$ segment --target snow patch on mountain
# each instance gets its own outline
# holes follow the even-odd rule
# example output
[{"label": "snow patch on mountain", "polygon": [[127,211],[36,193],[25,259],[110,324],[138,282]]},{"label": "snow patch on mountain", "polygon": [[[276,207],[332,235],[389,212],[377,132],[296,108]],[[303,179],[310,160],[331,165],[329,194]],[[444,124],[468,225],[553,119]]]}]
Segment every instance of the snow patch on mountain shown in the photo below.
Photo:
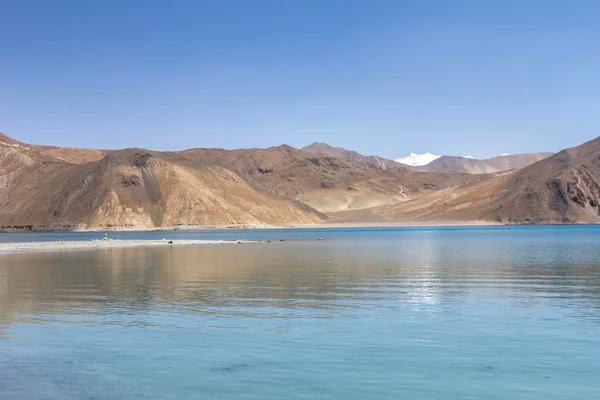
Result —
[{"label": "snow patch on mountain", "polygon": [[429,153],[419,154],[414,153],[410,153],[410,155],[406,157],[395,159],[396,162],[411,166],[424,166],[441,157],[441,156]]}]

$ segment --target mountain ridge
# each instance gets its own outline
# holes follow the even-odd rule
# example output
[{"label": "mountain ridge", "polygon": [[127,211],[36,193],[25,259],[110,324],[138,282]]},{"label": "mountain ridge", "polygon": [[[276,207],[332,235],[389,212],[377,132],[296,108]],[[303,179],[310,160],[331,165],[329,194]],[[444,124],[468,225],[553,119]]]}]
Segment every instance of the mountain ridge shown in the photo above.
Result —
[{"label": "mountain ridge", "polygon": [[355,151],[349,150],[339,147],[334,147],[325,143],[315,142],[310,145],[301,148],[302,151],[313,153],[319,153],[334,157],[341,158],[348,161],[355,161],[368,166],[383,169],[393,169],[403,167],[396,162],[397,161],[387,159],[377,156],[365,156]]},{"label": "mountain ridge", "polygon": [[0,222],[4,230],[44,230],[103,229],[116,227],[144,229],[185,225],[213,226],[244,225],[259,226],[281,224],[316,223],[326,216],[297,201],[256,189],[230,170],[217,166],[198,168],[187,165],[185,159],[177,159],[176,155],[137,149],[124,149],[110,152],[100,160],[81,164],[65,161],[60,157],[53,158],[33,147],[3,140],[0,144]]},{"label": "mountain ridge", "polygon": [[476,159],[470,156],[441,156],[430,153],[419,154],[413,153],[406,157],[393,160],[386,159],[378,156],[365,156],[355,151],[329,145],[325,143],[316,142],[304,147],[299,150],[314,153],[319,153],[352,161],[356,161],[369,167],[384,169],[393,169],[402,168],[413,171],[461,174],[495,174],[523,168],[524,167],[549,156],[554,153],[522,153],[510,155],[506,154],[486,159]]},{"label": "mountain ridge", "polygon": [[442,156],[428,164],[419,168],[420,171],[427,172],[467,173],[472,174],[491,174],[505,172],[513,170],[518,170],[552,155],[554,153],[521,153],[519,154],[498,156],[487,159],[475,159],[464,157]]},{"label": "mountain ridge", "polygon": [[414,201],[371,210],[373,214],[385,219],[452,220],[461,221],[471,219],[511,224],[552,223],[600,223],[600,136],[581,145],[567,149],[525,167],[519,170],[480,182],[466,185],[450,193],[442,191],[428,195]]},{"label": "mountain ridge", "polygon": [[[324,154],[318,149],[301,150],[285,145],[261,149],[244,149],[234,150],[198,148],[174,152],[160,152],[137,148],[109,151],[29,145],[0,134],[0,226],[5,230],[146,229],[185,226],[217,227],[316,224],[326,220],[358,223],[368,221],[484,221],[502,223],[555,223],[600,222],[600,137],[537,161],[518,155],[526,166],[516,171],[472,174],[421,171],[399,165],[384,169],[358,153],[332,148],[348,159]],[[497,168],[504,168],[507,156],[495,157]],[[462,158],[470,163],[479,161]]]}]

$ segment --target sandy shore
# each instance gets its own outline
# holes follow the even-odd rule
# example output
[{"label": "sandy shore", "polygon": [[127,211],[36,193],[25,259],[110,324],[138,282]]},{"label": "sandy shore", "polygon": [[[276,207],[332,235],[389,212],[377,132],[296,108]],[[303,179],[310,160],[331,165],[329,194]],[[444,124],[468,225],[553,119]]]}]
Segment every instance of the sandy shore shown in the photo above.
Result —
[{"label": "sandy shore", "polygon": [[289,229],[321,229],[344,228],[348,229],[355,228],[404,227],[439,227],[482,226],[492,226],[505,225],[500,223],[484,221],[418,221],[396,222],[349,222],[325,221],[321,223],[288,225],[242,225],[204,226],[200,225],[155,227],[151,228],[137,227],[128,228],[116,227],[113,229],[78,229],[73,232],[109,232],[114,231],[118,232],[137,231],[193,231],[236,230],[266,230]]},{"label": "sandy shore", "polygon": [[240,230],[273,229],[288,228],[292,228],[292,226],[287,227],[274,225],[260,224],[249,224],[243,225],[189,225],[167,226],[156,227],[134,226],[116,226],[108,228],[78,228],[67,231],[78,232],[153,232],[186,231],[198,231],[233,230],[231,231]]},{"label": "sandy shore", "polygon": [[[370,228],[433,227],[457,227],[480,226],[502,226],[507,224],[485,221],[424,221],[380,222],[351,222],[337,221],[333,220],[320,223],[288,225],[237,225],[209,226],[197,225],[175,226],[152,227],[150,228],[141,226],[125,227],[120,226],[100,229],[96,228],[85,229],[81,228],[70,230],[44,230],[22,231],[5,231],[0,233],[44,233],[51,232],[55,233],[70,232],[95,232],[99,233],[110,232],[161,232],[184,231],[217,231],[266,230],[291,229],[335,229]],[[203,244],[202,241],[197,241],[193,244]]]},{"label": "sandy shore", "polygon": [[95,240],[93,241],[62,241],[40,242],[26,242],[0,243],[0,254],[5,253],[36,252],[49,252],[60,251],[83,250],[123,248],[134,248],[164,246],[183,246],[206,245],[254,243],[251,241],[199,240],[106,240]]},{"label": "sandy shore", "polygon": [[423,227],[458,227],[481,226],[500,226],[505,225],[500,223],[481,221],[446,221],[444,222],[366,222],[362,223],[358,222],[328,222],[317,224],[296,225],[286,228],[301,229],[326,229],[343,228],[347,229],[358,228],[382,228]]}]

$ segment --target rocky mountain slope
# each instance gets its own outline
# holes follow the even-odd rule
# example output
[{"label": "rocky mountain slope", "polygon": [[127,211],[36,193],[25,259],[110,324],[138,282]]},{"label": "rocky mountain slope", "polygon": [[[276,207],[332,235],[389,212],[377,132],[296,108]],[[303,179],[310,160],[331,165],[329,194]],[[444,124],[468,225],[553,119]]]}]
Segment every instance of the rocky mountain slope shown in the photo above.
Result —
[{"label": "rocky mountain slope", "polygon": [[600,137],[576,147],[564,150],[515,172],[451,190],[444,190],[426,195],[416,200],[371,210],[373,215],[386,220],[473,220],[494,221],[504,223],[551,223],[600,222]]},{"label": "rocky mountain slope", "polygon": [[312,153],[319,153],[327,156],[339,158],[349,161],[355,161],[369,168],[394,169],[402,168],[412,171],[454,174],[496,174],[520,169],[550,156],[553,153],[528,153],[509,155],[504,155],[482,160],[467,156],[463,157],[445,156],[440,156],[429,153],[421,154],[412,153],[407,157],[391,160],[375,156],[365,156],[355,151],[348,150],[338,147],[333,147],[327,144],[316,142],[300,150]]},{"label": "rocky mountain slope", "polygon": [[111,151],[105,150],[99,150],[76,148],[65,148],[49,146],[33,145],[25,144],[0,133],[0,145],[5,148],[12,147],[15,154],[19,152],[24,155],[27,154],[31,155],[35,153],[38,160],[50,160],[81,164],[88,162],[98,161]]},{"label": "rocky mountain slope", "polygon": [[315,142],[310,145],[304,147],[300,150],[311,153],[319,153],[327,156],[339,158],[349,161],[354,161],[369,167],[377,168],[385,170],[386,169],[393,169],[401,167],[397,162],[377,156],[365,156],[355,151],[348,150],[338,147],[334,147],[324,143]]},{"label": "rocky mountain slope", "polygon": [[141,229],[182,225],[207,225],[211,226],[315,223],[325,218],[322,214],[297,201],[256,189],[233,172],[219,166],[193,167],[176,161],[172,154],[133,149],[111,152],[98,161],[82,164],[65,161],[63,156],[53,156],[36,148],[2,137],[0,142],[0,224],[4,230],[99,228],[116,227]]},{"label": "rocky mountain slope", "polygon": [[471,158],[446,156],[439,157],[428,164],[418,168],[418,170],[426,172],[462,173],[475,174],[491,174],[521,169],[529,165],[548,157],[553,153],[525,153],[521,154],[499,156],[488,159],[480,160]]},{"label": "rocky mountain slope", "polygon": [[36,145],[32,147],[66,162],[81,164],[98,161],[110,153],[110,150],[101,150],[64,147],[42,146]]},{"label": "rocky mountain slope", "polygon": [[[0,134],[0,225],[3,230],[136,228],[141,229],[182,225],[220,226],[229,225],[295,225],[321,222],[325,220],[353,222],[386,221],[492,221],[506,223],[541,223],[600,222],[600,138],[556,154],[515,171],[498,174],[421,172],[402,167],[384,168],[373,165],[359,157],[355,160],[332,156],[317,152],[299,150],[285,145],[264,149],[194,149],[178,152],[156,152],[139,149],[112,151],[58,148],[25,144]],[[490,168],[504,168],[519,162],[526,164],[537,156],[531,155],[510,163],[500,157],[488,160]]]},{"label": "rocky mountain slope", "polygon": [[405,201],[431,191],[458,186],[468,183],[480,181],[486,177],[461,174],[430,174],[413,172],[401,167],[384,170],[368,166],[356,161],[351,161],[318,153],[312,153],[298,150],[286,145],[263,149],[224,150],[220,149],[195,149],[179,152],[178,155],[190,160],[196,166],[218,165],[234,171],[250,183],[264,188],[275,193],[299,200],[322,212],[362,209],[387,204],[393,204]]}]

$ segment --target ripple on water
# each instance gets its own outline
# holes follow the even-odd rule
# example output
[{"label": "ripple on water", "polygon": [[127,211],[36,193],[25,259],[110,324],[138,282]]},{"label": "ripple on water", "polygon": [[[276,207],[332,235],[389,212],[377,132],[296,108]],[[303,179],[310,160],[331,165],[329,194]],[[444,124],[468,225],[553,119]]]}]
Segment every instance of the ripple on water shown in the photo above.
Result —
[{"label": "ripple on water", "polygon": [[[248,399],[395,399],[399,398],[448,399],[591,399],[597,396],[600,350],[600,252],[596,245],[600,227],[549,227],[541,228],[337,230],[319,231],[318,237],[336,237],[331,242],[287,241],[273,246],[233,246],[157,249],[116,249],[93,252],[3,255],[0,259],[0,398],[21,399],[186,399],[209,398]],[[277,233],[286,239],[311,232],[283,231]],[[249,239],[269,232],[239,233]],[[198,239],[191,232],[185,238]]]}]

